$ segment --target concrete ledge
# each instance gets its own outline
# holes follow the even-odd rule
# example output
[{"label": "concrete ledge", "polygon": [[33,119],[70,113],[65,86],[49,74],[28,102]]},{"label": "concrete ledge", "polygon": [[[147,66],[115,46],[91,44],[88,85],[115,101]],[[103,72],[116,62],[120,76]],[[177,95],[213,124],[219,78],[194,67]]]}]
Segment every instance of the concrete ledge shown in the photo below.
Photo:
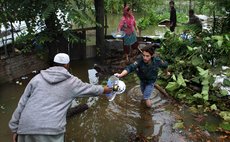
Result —
[{"label": "concrete ledge", "polygon": [[48,67],[48,62],[40,59],[35,55],[25,55],[19,54],[21,55],[16,55],[16,56],[1,60],[0,61],[0,67],[1,65],[0,72],[0,84],[1,84],[12,81],[13,80],[22,76],[32,73],[33,72],[31,71],[44,69]]}]

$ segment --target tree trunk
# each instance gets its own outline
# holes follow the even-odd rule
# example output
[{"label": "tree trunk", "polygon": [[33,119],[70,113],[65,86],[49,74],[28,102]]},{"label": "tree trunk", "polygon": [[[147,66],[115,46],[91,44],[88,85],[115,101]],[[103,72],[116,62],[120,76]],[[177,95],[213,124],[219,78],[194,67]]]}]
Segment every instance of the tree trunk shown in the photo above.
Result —
[{"label": "tree trunk", "polygon": [[53,63],[53,59],[55,55],[56,55],[58,51],[58,47],[55,45],[59,45],[58,42],[58,38],[59,40],[61,36],[59,32],[60,27],[61,27],[56,15],[54,11],[53,14],[52,12],[46,20],[45,18],[46,30],[46,34],[51,38],[53,38],[53,40],[46,43],[47,46],[49,51],[48,50],[49,58],[49,65],[52,65]]},{"label": "tree trunk", "polygon": [[213,36],[215,34],[216,26],[216,19],[215,14],[216,16],[215,11],[214,9],[213,12],[213,26],[212,30],[213,34],[212,32]]},{"label": "tree trunk", "polygon": [[192,9],[192,0],[189,0],[189,10]]},{"label": "tree trunk", "polygon": [[96,25],[96,48],[100,49],[99,50],[99,54],[96,55],[99,56],[101,60],[102,61],[103,61],[105,54],[105,44],[104,27],[104,0],[94,0],[95,7],[96,13],[96,22],[101,25]]},{"label": "tree trunk", "polygon": [[10,23],[11,31],[10,29],[11,33],[12,45],[11,47],[13,55],[15,52],[14,46],[15,44],[14,32],[14,28],[13,23],[11,20]]}]

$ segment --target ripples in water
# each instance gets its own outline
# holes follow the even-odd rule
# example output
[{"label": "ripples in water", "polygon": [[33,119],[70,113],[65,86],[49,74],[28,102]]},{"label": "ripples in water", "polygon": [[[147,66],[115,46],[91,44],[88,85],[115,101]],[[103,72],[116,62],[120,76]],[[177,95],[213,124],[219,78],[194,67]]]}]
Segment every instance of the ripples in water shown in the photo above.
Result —
[{"label": "ripples in water", "polygon": [[96,142],[107,141],[122,142],[130,140],[130,135],[136,134],[137,135],[141,135],[146,138],[159,141],[181,141],[183,138],[178,134],[172,130],[173,125],[175,121],[173,113],[167,110],[168,100],[162,98],[161,95],[156,88],[154,92],[151,97],[153,103],[152,108],[146,108],[144,103],[141,103],[142,98],[142,94],[140,90],[139,84],[123,94],[117,96],[113,102],[109,102],[104,98],[96,99],[93,103],[92,98],[88,98],[88,102],[91,102],[91,108],[73,119],[68,123],[67,140],[78,141],[83,141]]}]

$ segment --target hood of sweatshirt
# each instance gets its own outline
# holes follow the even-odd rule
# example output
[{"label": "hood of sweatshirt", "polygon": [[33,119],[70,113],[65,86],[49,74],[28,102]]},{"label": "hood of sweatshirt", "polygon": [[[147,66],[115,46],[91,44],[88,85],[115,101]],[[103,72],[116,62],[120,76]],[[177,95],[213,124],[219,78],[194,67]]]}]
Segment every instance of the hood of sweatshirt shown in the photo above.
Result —
[{"label": "hood of sweatshirt", "polygon": [[66,68],[59,66],[53,66],[55,67],[51,67],[45,70],[42,70],[40,73],[43,78],[49,83],[52,84],[56,84],[58,83],[66,80],[72,76],[68,71]]}]

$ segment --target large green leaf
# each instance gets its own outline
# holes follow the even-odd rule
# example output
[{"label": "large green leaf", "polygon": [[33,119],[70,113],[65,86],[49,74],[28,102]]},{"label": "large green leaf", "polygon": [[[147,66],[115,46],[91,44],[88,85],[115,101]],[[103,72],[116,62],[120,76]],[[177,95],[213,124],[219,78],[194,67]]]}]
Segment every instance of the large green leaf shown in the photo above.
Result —
[{"label": "large green leaf", "polygon": [[167,86],[166,87],[167,90],[169,91],[173,91],[179,88],[180,87],[177,82],[169,82]]},{"label": "large green leaf", "polygon": [[226,121],[229,121],[230,123],[230,111],[222,111],[218,114]]},{"label": "large green leaf", "polygon": [[191,81],[196,83],[199,84],[200,82],[200,81],[199,77],[195,77],[190,79]]},{"label": "large green leaf", "polygon": [[189,51],[193,51],[194,50],[191,46],[187,46],[187,48]]},{"label": "large green leaf", "polygon": [[177,82],[180,86],[182,86],[186,87],[186,84],[184,79],[183,78],[182,73],[181,73],[178,75]]},{"label": "large green leaf", "polygon": [[199,56],[193,56],[191,60],[192,60],[192,63],[194,66],[198,66],[203,64],[203,59]]},{"label": "large green leaf", "polygon": [[224,89],[220,90],[221,95],[223,96],[227,96],[228,95],[228,91]]},{"label": "large green leaf", "polygon": [[223,36],[212,36],[212,40],[213,39],[217,40],[218,47],[221,47],[223,42]]},{"label": "large green leaf", "polygon": [[202,98],[202,94],[198,93],[197,92],[194,96],[193,94],[193,97],[198,98]]},{"label": "large green leaf", "polygon": [[175,74],[173,74],[172,77],[172,78],[175,82],[177,80]]},{"label": "large green leaf", "polygon": [[186,97],[186,94],[184,93],[180,93],[176,95],[178,96],[177,97],[180,99],[181,99]]},{"label": "large green leaf", "polygon": [[223,36],[229,41],[230,39],[228,36],[228,35]]},{"label": "large green leaf", "polygon": [[204,94],[203,96],[203,100],[208,101],[209,99],[209,95],[208,94]]},{"label": "large green leaf", "polygon": [[204,78],[208,77],[209,71],[208,69],[206,70],[203,69],[198,66],[197,68],[199,72],[199,75],[203,77]]},{"label": "large green leaf", "polygon": [[226,86],[230,87],[230,80],[228,79],[224,79],[223,81],[223,85]]},{"label": "large green leaf", "polygon": [[198,66],[197,65],[197,70],[200,72],[204,72],[205,70]]},{"label": "large green leaf", "polygon": [[211,110],[217,110],[217,108],[216,104],[212,104],[214,105],[211,105],[210,109],[211,107]]},{"label": "large green leaf", "polygon": [[207,85],[205,86],[203,86],[202,91],[201,95],[202,94],[204,95],[208,94],[209,90],[209,86]]},{"label": "large green leaf", "polygon": [[204,78],[203,82],[202,80],[202,85],[208,85],[209,83],[209,78]]},{"label": "large green leaf", "polygon": [[202,39],[206,41],[208,41],[212,39],[210,37],[206,37]]}]

